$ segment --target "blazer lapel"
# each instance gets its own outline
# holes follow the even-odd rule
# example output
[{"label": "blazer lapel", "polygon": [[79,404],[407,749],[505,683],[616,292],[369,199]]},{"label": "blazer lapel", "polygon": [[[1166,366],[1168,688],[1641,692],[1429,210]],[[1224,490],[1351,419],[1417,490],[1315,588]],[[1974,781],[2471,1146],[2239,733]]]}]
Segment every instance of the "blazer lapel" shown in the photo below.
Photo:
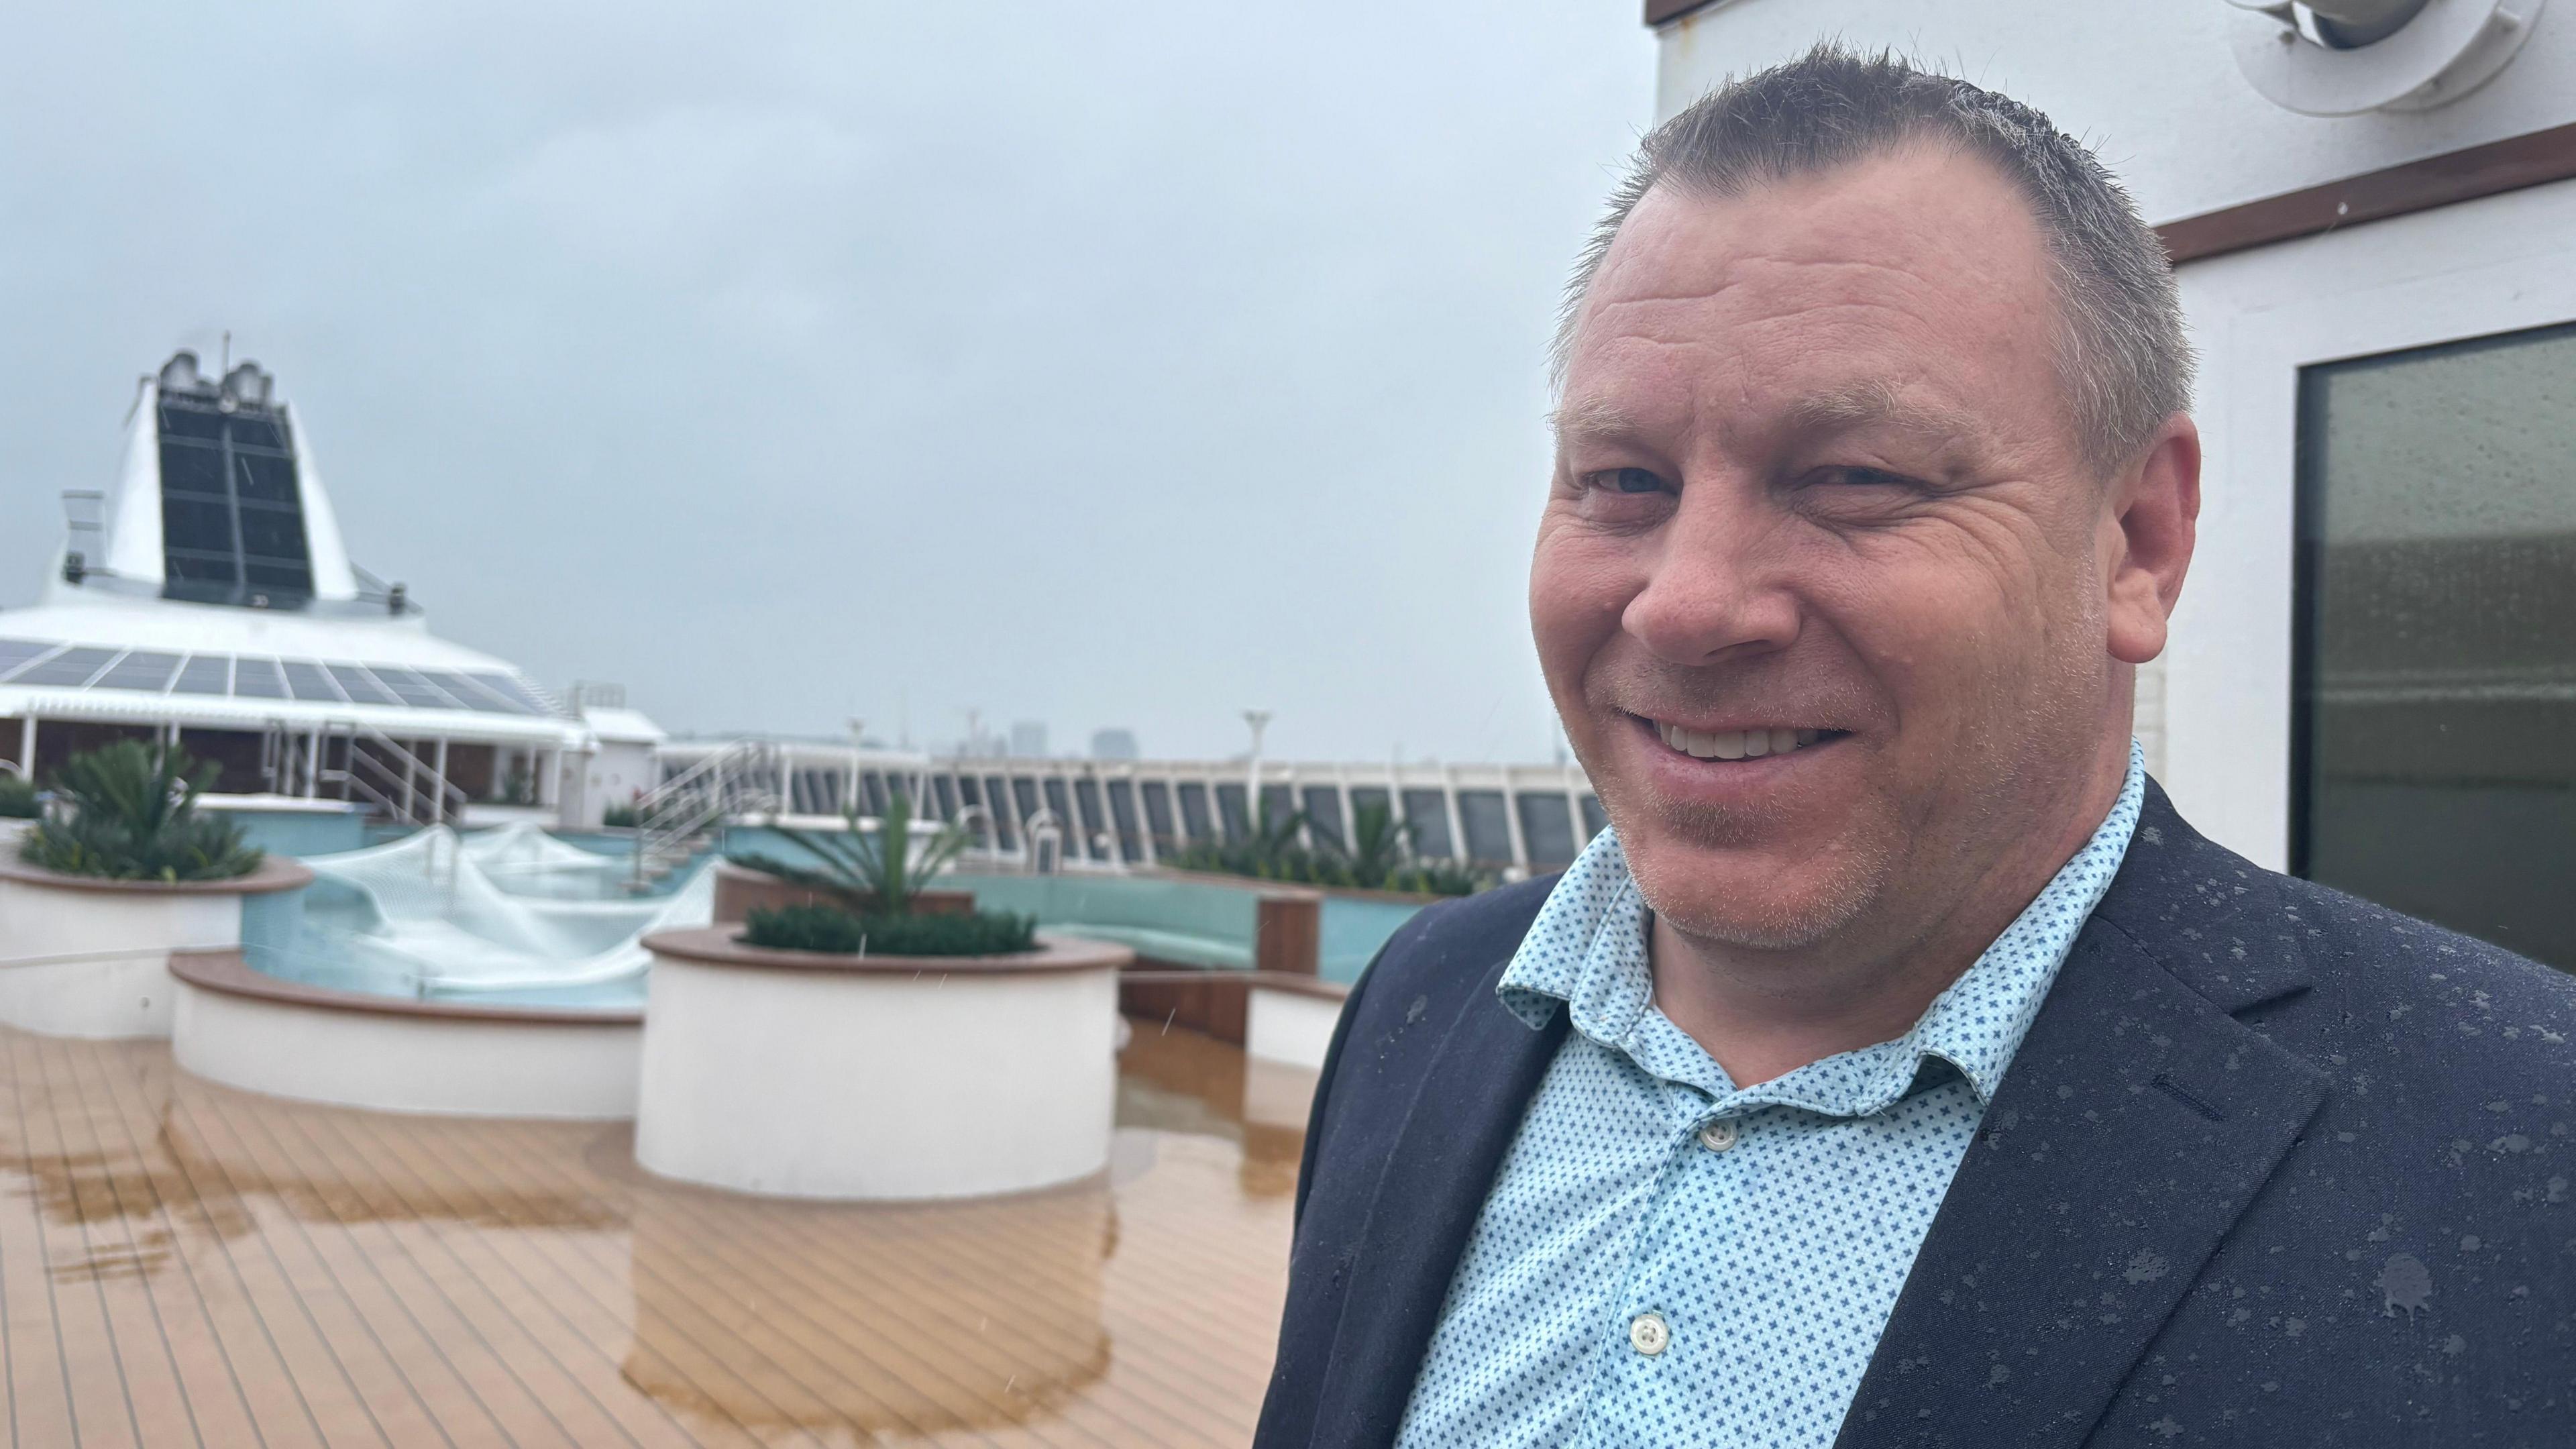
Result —
[{"label": "blazer lapel", "polygon": [[2230,1014],[2305,986],[2304,960],[2285,931],[2261,872],[2194,835],[2154,789],[2121,877],[2079,938],[2013,1063],[1927,1237],[1840,1431],[1838,1449],[1904,1445],[2068,1445],[2080,1443],[2219,1244],[2324,1100],[2325,1076]]},{"label": "blazer lapel", "polygon": [[1318,1445],[1384,1445],[1393,1442],[1458,1261],[1531,1099],[1565,1035],[1567,1015],[1560,1007],[1541,1029],[1533,1029],[1501,1004],[1493,991],[1509,958],[1490,968],[1455,1016],[1418,1091],[1375,1192],[1319,1394],[1313,1442]]}]

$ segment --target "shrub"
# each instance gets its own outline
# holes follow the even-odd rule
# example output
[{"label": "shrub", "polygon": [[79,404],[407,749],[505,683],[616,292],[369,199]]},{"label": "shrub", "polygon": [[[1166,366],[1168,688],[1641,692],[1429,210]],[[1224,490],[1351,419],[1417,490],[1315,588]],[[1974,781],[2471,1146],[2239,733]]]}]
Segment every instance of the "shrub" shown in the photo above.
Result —
[{"label": "shrub", "polygon": [[876,831],[866,830],[855,803],[847,813],[845,830],[830,832],[808,832],[780,826],[774,828],[809,853],[819,866],[801,868],[755,852],[727,856],[728,862],[833,895],[841,901],[846,912],[880,916],[909,916],[916,895],[969,845],[967,834],[953,824],[938,827],[916,855],[912,846],[913,816],[908,795],[897,791]]},{"label": "shrub", "polygon": [[621,805],[611,805],[604,809],[602,822],[604,828],[636,828],[639,823],[638,811],[633,804]]},{"label": "shrub", "polygon": [[958,957],[1008,954],[1035,949],[1035,918],[1006,913],[977,913],[969,915],[858,915],[827,905],[799,905],[774,908],[754,907],[748,913],[741,942],[758,947],[831,953],[895,956]]},{"label": "shrub", "polygon": [[0,818],[40,818],[41,804],[38,793],[32,782],[13,774],[0,773]]},{"label": "shrub", "polygon": [[219,766],[198,762],[173,747],[128,740],[72,757],[56,782],[56,794],[70,807],[65,817],[44,821],[27,834],[20,853],[28,863],[62,873],[111,879],[173,882],[234,879],[258,869],[264,854],[248,845],[240,824],[195,813],[197,796],[211,782]]}]

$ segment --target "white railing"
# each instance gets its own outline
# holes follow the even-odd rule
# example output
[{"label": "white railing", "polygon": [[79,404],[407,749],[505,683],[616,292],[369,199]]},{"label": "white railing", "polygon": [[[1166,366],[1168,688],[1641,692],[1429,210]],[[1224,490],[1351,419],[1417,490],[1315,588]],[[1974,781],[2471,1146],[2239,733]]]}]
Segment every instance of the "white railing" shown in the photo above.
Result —
[{"label": "white railing", "polygon": [[749,739],[733,741],[636,798],[634,806],[637,829],[632,880],[640,888],[654,872],[694,855],[698,838],[709,829],[736,815],[779,814],[783,808],[789,765],[782,751],[773,743]]}]

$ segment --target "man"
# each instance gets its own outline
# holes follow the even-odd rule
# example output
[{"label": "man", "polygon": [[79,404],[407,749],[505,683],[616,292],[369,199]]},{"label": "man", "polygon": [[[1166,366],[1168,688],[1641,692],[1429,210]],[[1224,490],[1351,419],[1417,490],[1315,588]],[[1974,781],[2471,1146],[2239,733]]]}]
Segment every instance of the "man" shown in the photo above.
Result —
[{"label": "man", "polygon": [[2026,106],[1895,61],[1825,49],[1717,92],[1650,135],[1575,283],[1563,328],[1557,463],[1531,572],[1532,630],[1556,706],[1612,822],[1565,874],[1425,912],[1389,944],[1348,1003],[1312,1111],[1280,1349],[1260,1445],[2571,1444],[2576,1430],[2576,988],[2497,949],[2258,868],[2197,836],[2145,775],[2130,739],[2134,669],[2157,656],[2194,547],[2199,461],[2180,311],[2162,249],[2097,161]]}]

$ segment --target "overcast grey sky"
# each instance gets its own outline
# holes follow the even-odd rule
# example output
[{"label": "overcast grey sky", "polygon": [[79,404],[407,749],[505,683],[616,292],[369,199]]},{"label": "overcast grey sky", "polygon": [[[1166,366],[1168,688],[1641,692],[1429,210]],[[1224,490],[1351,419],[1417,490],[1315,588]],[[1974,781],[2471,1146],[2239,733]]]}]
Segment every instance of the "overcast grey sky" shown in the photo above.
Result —
[{"label": "overcast grey sky", "polygon": [[333,4],[53,6],[15,16],[0,71],[0,289],[8,321],[0,604],[30,603],[60,534],[60,490],[106,486],[133,380],[183,343],[213,357],[221,330],[280,377],[363,566],[410,584],[442,634],[515,660],[546,683],[605,678],[674,730],[838,732],[849,715],[926,743],[960,735],[964,711],[1048,721],[1059,750],[1123,724],[1155,755],[1239,751],[1243,705],[1275,708],[1274,751],[1303,756],[1548,759],[1555,734],[1527,640],[1521,588],[1546,462],[1543,350],[1558,282],[1651,107],[1652,47],[1633,1],[1014,4]]}]

